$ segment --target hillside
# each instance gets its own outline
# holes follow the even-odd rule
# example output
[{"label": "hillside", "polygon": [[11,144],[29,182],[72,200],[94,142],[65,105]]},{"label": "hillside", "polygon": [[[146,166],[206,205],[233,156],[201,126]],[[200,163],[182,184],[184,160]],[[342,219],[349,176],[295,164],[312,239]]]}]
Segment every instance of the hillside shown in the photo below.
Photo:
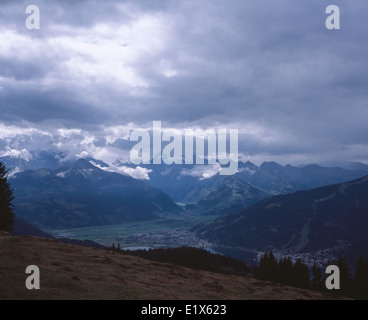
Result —
[{"label": "hillside", "polygon": [[239,211],[259,201],[271,196],[272,195],[241,180],[236,176],[219,176],[215,179],[208,179],[200,181],[186,196],[183,200],[183,203],[195,205],[201,214],[216,215],[220,215]]},{"label": "hillside", "polygon": [[158,214],[176,213],[180,210],[170,197],[161,191],[150,186],[144,182],[116,173],[101,170],[83,158],[71,164],[55,170],[47,169],[42,169],[34,171],[29,170],[17,174],[10,181],[14,191],[15,214],[38,227],[59,228],[91,226],[123,223],[127,221],[137,221],[157,218]]},{"label": "hillside", "polygon": [[50,234],[49,234],[38,228],[29,223],[15,215],[14,218],[14,222],[12,234],[15,235],[25,235],[39,237],[52,239],[56,238]]},{"label": "hillside", "polygon": [[314,164],[310,164],[303,167],[297,167],[289,165],[283,166],[275,162],[264,162],[259,167],[248,161],[245,163],[239,162],[239,171],[236,175],[239,179],[268,192],[274,194],[285,194],[301,190],[305,190],[344,182],[363,177],[368,174],[367,168],[363,166],[358,169],[353,168],[349,170],[336,167],[324,167]]},{"label": "hillside", "polygon": [[322,250],[337,250],[335,254],[349,255],[355,253],[351,258],[356,261],[360,254],[367,254],[368,250],[366,245],[368,225],[368,176],[363,178],[348,182],[285,195],[275,196],[262,201],[238,213],[219,218],[215,221],[198,226],[196,230],[200,235],[216,243],[227,246],[254,249],[260,251],[272,249],[287,253],[316,253]]},{"label": "hillside", "polygon": [[[171,299],[185,300],[196,299],[332,299],[337,297],[326,294],[284,286],[268,282],[237,276],[226,275],[191,269],[170,264],[154,262],[135,257],[93,248],[84,247],[61,243],[55,240],[21,236],[14,237],[0,231],[0,289],[0,299],[130,299],[137,300],[146,299],[150,300]],[[27,290],[24,285],[26,277],[25,268],[31,264],[37,265],[40,269],[41,290]]]}]

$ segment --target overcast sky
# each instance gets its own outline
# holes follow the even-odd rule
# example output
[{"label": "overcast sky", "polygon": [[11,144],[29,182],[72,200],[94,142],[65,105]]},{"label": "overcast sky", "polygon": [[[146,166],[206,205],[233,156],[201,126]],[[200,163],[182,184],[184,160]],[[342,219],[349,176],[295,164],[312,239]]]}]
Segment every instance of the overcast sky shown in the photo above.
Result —
[{"label": "overcast sky", "polygon": [[[242,158],[257,163],[267,160],[293,164],[347,160],[368,162],[368,40],[366,27],[368,4],[367,0],[218,0],[46,1],[3,1],[0,6],[0,154],[27,157],[31,151],[44,150],[61,151],[70,156],[91,155],[98,159],[110,161],[127,156],[130,146],[127,141],[130,129],[151,127],[154,120],[161,120],[165,128],[217,128],[240,129],[239,146]],[[29,30],[25,28],[26,8],[30,4],[38,5],[41,12],[41,30]],[[341,30],[326,30],[326,7],[331,4],[339,5],[341,12]]]}]

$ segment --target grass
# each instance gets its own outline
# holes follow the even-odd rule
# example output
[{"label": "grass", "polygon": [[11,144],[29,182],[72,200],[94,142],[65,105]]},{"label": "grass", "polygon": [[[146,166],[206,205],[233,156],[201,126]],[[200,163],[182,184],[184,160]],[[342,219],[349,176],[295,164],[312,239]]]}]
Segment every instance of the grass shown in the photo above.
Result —
[{"label": "grass", "polygon": [[[277,284],[239,276],[227,275],[192,269],[170,264],[154,262],[135,257],[104,250],[66,244],[53,240],[22,236],[13,236],[0,232],[0,251],[4,254],[0,255],[0,300],[15,299],[40,300],[60,299],[75,300],[104,299],[135,300],[166,300],[170,299],[185,300],[202,300],[275,299],[287,300],[292,299],[337,299],[337,297],[326,294],[284,286]],[[31,264],[37,265],[40,270],[40,290],[26,290],[25,285],[26,276],[25,268]]]}]

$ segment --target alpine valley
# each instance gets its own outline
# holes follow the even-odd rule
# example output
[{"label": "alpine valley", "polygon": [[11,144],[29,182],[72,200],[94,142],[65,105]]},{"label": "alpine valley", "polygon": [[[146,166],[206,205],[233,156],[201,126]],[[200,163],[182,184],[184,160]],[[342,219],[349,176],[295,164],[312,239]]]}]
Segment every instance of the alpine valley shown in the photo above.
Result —
[{"label": "alpine valley", "polygon": [[[14,205],[17,218],[18,234],[40,234],[41,230],[32,229],[29,224],[44,230],[55,230],[92,227],[111,226],[136,222],[145,226],[130,237],[135,244],[190,245],[215,248],[218,252],[229,253],[248,261],[254,261],[260,253],[271,249],[280,255],[293,255],[312,262],[318,259],[325,262],[344,252],[352,261],[365,250],[368,239],[366,235],[368,224],[367,212],[368,186],[367,178],[368,166],[360,163],[341,164],[333,167],[325,167],[314,164],[298,167],[289,165],[283,166],[273,162],[266,162],[259,166],[249,162],[239,162],[239,171],[233,176],[221,176],[213,166],[152,165],[140,166],[148,175],[142,180],[137,179],[125,173],[138,168],[131,164],[118,161],[110,164],[91,158],[67,160],[60,154],[42,153],[32,155],[30,160],[8,157],[0,158],[9,168],[9,179],[15,195]],[[173,225],[169,231],[152,233],[148,222],[160,219],[166,225]],[[122,240],[116,234],[116,241]]]}]

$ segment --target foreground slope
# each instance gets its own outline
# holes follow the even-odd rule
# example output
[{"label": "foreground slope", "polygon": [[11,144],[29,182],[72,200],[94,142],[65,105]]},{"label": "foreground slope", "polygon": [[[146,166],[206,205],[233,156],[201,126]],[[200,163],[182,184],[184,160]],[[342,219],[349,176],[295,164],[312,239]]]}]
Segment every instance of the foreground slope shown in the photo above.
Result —
[{"label": "foreground slope", "polygon": [[[102,250],[61,243],[55,240],[21,236],[16,237],[0,232],[0,299],[150,299],[154,300],[165,299],[181,299],[185,300],[194,299],[329,299],[336,298],[329,295],[280,285],[238,276],[232,276],[191,269],[174,265],[149,261],[140,258]],[[25,268],[32,263],[40,268],[41,290],[34,290],[30,291],[25,288]]]}]

